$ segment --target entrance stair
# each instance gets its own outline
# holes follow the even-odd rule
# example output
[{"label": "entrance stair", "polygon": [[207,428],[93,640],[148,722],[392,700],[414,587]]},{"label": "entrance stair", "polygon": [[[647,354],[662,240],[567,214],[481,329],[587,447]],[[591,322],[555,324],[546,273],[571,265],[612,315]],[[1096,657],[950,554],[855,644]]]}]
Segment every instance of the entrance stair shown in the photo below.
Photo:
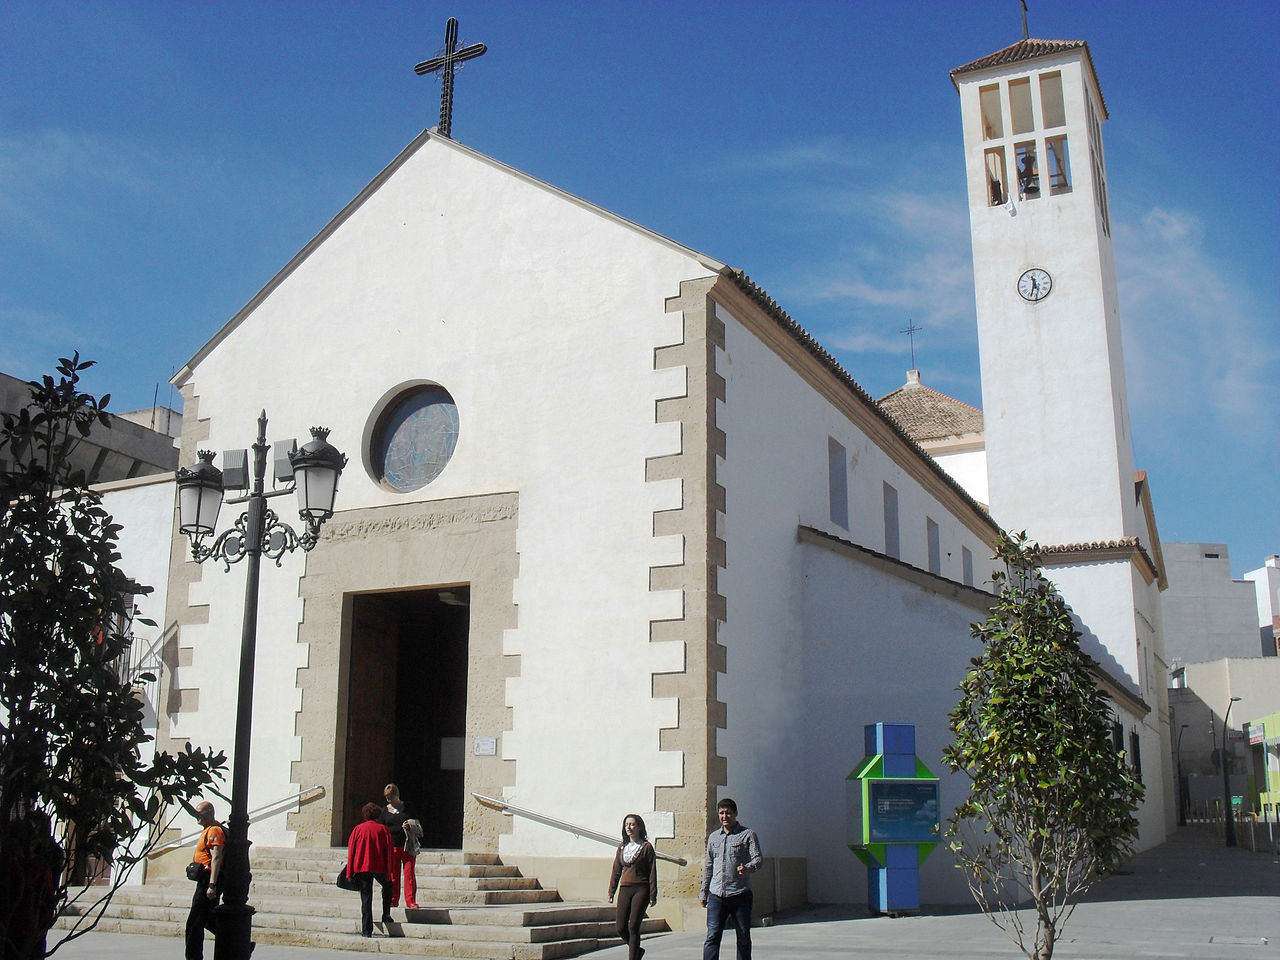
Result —
[{"label": "entrance stair", "polygon": [[[346,848],[295,849],[254,847],[251,855],[253,878],[249,903],[254,906],[253,935],[255,942],[414,956],[436,960],[467,958],[479,960],[557,960],[620,944],[614,929],[614,907],[598,902],[564,902],[555,889],[544,889],[535,878],[522,877],[517,868],[503,865],[496,855],[424,849],[417,857],[418,909],[392,908],[393,924],[376,923],[372,940],[359,936],[359,894],[338,889],[333,882],[346,859]],[[182,878],[164,878],[118,890],[96,930],[103,932],[182,937],[194,884]],[[667,931],[664,920],[646,919],[644,933]],[[380,909],[380,892],[374,887],[375,919]],[[62,917],[57,926],[70,926],[72,917]]]}]

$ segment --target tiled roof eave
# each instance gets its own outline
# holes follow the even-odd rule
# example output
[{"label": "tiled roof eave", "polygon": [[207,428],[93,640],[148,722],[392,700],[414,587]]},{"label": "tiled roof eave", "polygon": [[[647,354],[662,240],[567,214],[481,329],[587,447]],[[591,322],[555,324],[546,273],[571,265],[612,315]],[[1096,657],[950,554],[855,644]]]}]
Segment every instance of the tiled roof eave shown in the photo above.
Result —
[{"label": "tiled roof eave", "polygon": [[1146,579],[1150,582],[1158,576],[1158,570],[1151,557],[1137,536],[1113,540],[1044,546],[1038,547],[1045,565],[1050,566],[1062,565],[1074,560],[1139,559]]},{"label": "tiled roof eave", "polygon": [[1084,56],[1100,100],[1104,119],[1109,119],[1109,114],[1087,42],[1082,40],[1070,41],[1027,38],[993,53],[951,70],[949,74],[957,91],[959,75],[1080,49],[1084,50]]}]

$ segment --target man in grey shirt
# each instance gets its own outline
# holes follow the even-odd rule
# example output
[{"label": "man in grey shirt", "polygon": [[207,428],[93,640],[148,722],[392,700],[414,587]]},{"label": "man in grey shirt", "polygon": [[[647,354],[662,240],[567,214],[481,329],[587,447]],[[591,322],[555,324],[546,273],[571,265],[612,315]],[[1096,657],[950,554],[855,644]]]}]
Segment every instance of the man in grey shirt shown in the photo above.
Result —
[{"label": "man in grey shirt", "polygon": [[763,865],[759,842],[755,832],[737,822],[737,805],[732,799],[726,798],[718,802],[717,813],[722,827],[708,835],[699,901],[708,909],[708,930],[703,952],[703,960],[718,960],[722,935],[726,922],[734,925],[737,941],[737,960],[751,960],[751,931],[752,893],[749,887],[749,876]]}]

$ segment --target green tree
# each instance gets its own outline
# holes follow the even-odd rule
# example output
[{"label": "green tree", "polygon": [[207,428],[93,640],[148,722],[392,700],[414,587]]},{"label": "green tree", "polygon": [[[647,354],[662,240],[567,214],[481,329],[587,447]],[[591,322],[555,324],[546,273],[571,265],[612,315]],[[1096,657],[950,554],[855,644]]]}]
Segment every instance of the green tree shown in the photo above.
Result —
[{"label": "green tree", "polygon": [[[75,443],[94,427],[108,428],[107,401],[79,392],[80,373],[92,364],[76,356],[59,360],[57,375],[29,383],[31,403],[25,410],[4,414],[0,438],[0,457],[10,465],[0,472],[0,956],[7,960],[38,960],[66,940],[92,929],[117,886],[156,843],[171,803],[184,804],[221,777],[226,757],[188,745],[175,755],[159,752],[144,762],[139,748],[151,738],[145,733],[139,683],[155,677],[123,677],[117,665],[130,649],[126,603],[151,589],[131,582],[117,566],[120,529],[69,459]],[[90,858],[110,863],[113,875],[107,887],[73,883],[74,867]],[[80,898],[78,925],[47,951],[47,935],[59,913]]]},{"label": "green tree", "polygon": [[[1081,650],[1068,605],[1041,572],[1038,549],[1024,534],[1000,536],[996,556],[1008,571],[996,574],[998,597],[985,621],[973,624],[970,632],[985,646],[960,685],[961,699],[949,717],[955,742],[942,753],[945,763],[969,779],[969,795],[949,820],[950,844],[979,907],[1033,960],[1050,960],[1057,939],[1079,898],[1093,882],[1115,869],[1130,854],[1137,831],[1135,812],[1144,790],[1111,739],[1111,710],[1096,681],[1097,663]],[[1024,921],[1024,906],[1034,915],[1034,929]]]}]

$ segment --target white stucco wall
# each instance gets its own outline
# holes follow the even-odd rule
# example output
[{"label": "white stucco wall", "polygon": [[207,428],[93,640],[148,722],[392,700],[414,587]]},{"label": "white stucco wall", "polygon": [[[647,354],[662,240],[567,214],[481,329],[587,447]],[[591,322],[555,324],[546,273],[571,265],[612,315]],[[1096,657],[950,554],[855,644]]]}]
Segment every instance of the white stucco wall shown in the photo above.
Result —
[{"label": "white stucco wall", "polygon": [[[518,626],[507,633],[505,653],[521,655],[519,676],[507,683],[515,728],[503,735],[499,754],[517,763],[511,802],[612,833],[622,812],[652,807],[654,786],[682,782],[682,755],[658,750],[658,728],[676,724],[675,704],[651,696],[651,673],[683,668],[682,645],[649,643],[649,620],[681,615],[681,596],[649,592],[649,567],[682,560],[681,537],[652,537],[653,511],[681,505],[680,482],[645,483],[645,459],[681,450],[680,425],[654,423],[655,400],[684,394],[685,370],[654,371],[654,348],[681,340],[680,316],[664,313],[664,299],[678,294],[680,281],[710,273],[695,257],[453,145],[432,138],[201,361],[194,373],[200,419],[210,418],[212,450],[250,442],[261,406],[271,415],[270,438],[305,437],[308,424],[331,426],[331,441],[351,457],[338,494],[340,510],[506,491],[519,491]],[[280,569],[264,567],[258,659],[251,807],[289,792],[289,762],[298,756],[292,718],[299,705],[294,673],[307,657],[297,642],[298,584],[306,559],[295,555]],[[374,483],[361,447],[380,402],[402,383],[437,382],[449,390],[459,409],[460,435],[452,461],[436,480],[414,493],[399,494]],[[199,713],[180,718],[178,735],[227,743],[233,686],[223,678],[239,640],[241,575],[208,568],[192,591],[192,603],[210,603],[210,624],[184,631],[183,644],[193,643],[202,690]],[[505,855],[602,855],[600,846],[518,819],[500,848]],[[289,842],[281,818],[254,828],[259,843]],[[302,392],[300,371],[325,371],[315,389]]]},{"label": "white stucco wall", "polygon": [[[820,546],[806,545],[802,550],[804,630],[801,652],[806,691],[797,753],[802,759],[798,791],[781,790],[782,777],[766,784],[765,790],[774,794],[797,793],[803,798],[803,810],[794,826],[802,829],[801,843],[809,865],[809,895],[812,902],[867,902],[866,867],[847,849],[846,777],[863,757],[863,726],[877,722],[907,722],[915,724],[917,755],[940,780],[940,798],[944,819],[967,794],[967,779],[947,772],[940,755],[951,739],[947,717],[959,697],[955,689],[981,646],[969,636],[969,624],[983,616],[975,606],[921,587]],[[944,844],[935,849],[921,867],[921,899],[928,904],[972,903],[968,890]],[[781,843],[794,842],[783,830]]]},{"label": "white stucco wall", "polygon": [[1208,543],[1166,543],[1162,545],[1168,584],[1163,598],[1166,648],[1171,657],[1190,663],[1226,657],[1249,657],[1261,655],[1257,615],[1257,599],[1254,584],[1246,580],[1231,580],[1228,545]]},{"label": "white stucco wall", "polygon": [[981,504],[989,504],[989,492],[986,455],[984,449],[951,452],[930,452],[936,462],[974,499]]},{"label": "white stucco wall", "polygon": [[[120,555],[119,568],[139,584],[153,587],[152,593],[136,595],[137,618],[133,625],[136,647],[154,653],[146,658],[148,662],[154,662],[157,681],[146,684],[144,690],[144,728],[148,736],[155,738],[157,727],[157,701],[160,671],[159,645],[165,629],[165,611],[175,489],[171,473],[103,484],[96,487],[103,496],[103,506],[122,527],[118,543]],[[154,741],[148,741],[141,750],[144,761],[149,762],[155,751]],[[141,883],[146,871],[137,867],[130,875],[128,883]],[[154,626],[141,623],[144,619],[154,621]]]},{"label": "white stucco wall", "polygon": [[1280,555],[1274,555],[1267,558],[1262,567],[1244,574],[1244,578],[1254,584],[1257,610],[1257,620],[1261,637],[1270,638],[1272,646],[1267,652],[1267,656],[1275,651],[1275,640],[1279,632],[1275,627],[1280,624]]},{"label": "white stucco wall", "polygon": [[[726,457],[717,464],[717,478],[727,493],[723,527],[728,559],[718,582],[729,612],[719,635],[727,650],[727,672],[719,678],[719,698],[728,704],[727,726],[718,736],[719,751],[727,758],[728,782],[721,792],[739,802],[742,821],[758,829],[767,855],[809,857],[810,899],[856,900],[843,886],[856,860],[843,844],[843,778],[862,756],[862,723],[880,720],[916,720],[928,745],[939,742],[961,673],[939,670],[914,671],[903,662],[902,642],[924,643],[912,649],[911,662],[930,661],[939,646],[968,651],[968,623],[977,616],[960,615],[921,589],[872,579],[843,563],[840,575],[796,538],[801,523],[881,553],[884,549],[883,482],[898,488],[902,561],[921,570],[927,569],[926,516],[939,524],[943,578],[961,581],[961,546],[972,550],[978,584],[990,577],[990,548],[844,416],[724,309],[719,310],[727,332],[716,370],[726,378],[726,398],[717,408],[717,423],[726,433]],[[845,446],[848,458],[849,530],[831,522],[828,483],[828,436]],[[837,790],[839,831],[832,835],[815,823],[830,815],[826,790]],[[857,724],[826,723],[826,710]],[[839,649],[828,670],[821,650]],[[835,639],[846,630],[856,631],[853,638]],[[894,677],[911,677],[899,687]]]}]

